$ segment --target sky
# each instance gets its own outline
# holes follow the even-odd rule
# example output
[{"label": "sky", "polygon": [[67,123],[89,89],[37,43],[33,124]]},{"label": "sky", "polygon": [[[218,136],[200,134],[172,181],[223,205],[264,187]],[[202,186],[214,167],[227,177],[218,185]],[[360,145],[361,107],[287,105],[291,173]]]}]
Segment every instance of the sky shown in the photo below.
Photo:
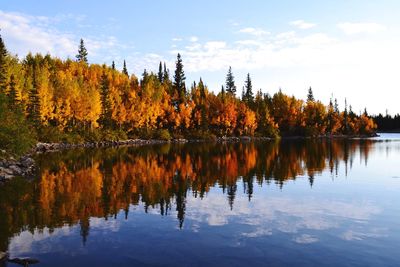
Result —
[{"label": "sky", "polygon": [[224,83],[228,67],[232,68],[239,94],[248,72],[252,79],[254,91],[261,89],[265,93],[273,94],[280,89],[285,93],[304,99],[311,85],[316,98],[327,104],[331,97],[338,99],[339,107],[343,110],[345,98],[357,114],[366,107],[369,113],[400,113],[400,12],[400,1],[338,0],[315,1],[219,0],[185,1],[181,0],[115,1],[88,0],[84,1],[72,0],[0,0],[0,32],[9,51],[21,58],[29,52],[53,55],[62,58],[75,58],[80,38],[84,39],[89,55],[89,63],[110,64],[114,60],[117,68],[122,69],[123,59],[127,62],[128,71],[140,77],[144,69],[156,72],[160,61],[164,61],[173,73],[177,53],[181,53],[187,80],[187,85],[202,78],[210,90],[218,92]]}]

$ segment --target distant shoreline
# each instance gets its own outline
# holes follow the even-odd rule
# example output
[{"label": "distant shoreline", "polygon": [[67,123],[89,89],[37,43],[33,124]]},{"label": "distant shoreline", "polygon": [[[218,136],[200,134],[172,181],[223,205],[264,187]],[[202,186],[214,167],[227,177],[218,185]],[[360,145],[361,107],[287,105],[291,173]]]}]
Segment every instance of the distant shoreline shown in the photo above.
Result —
[{"label": "distant shoreline", "polygon": [[391,133],[396,133],[400,134],[400,129],[396,129],[396,130],[382,131],[378,131],[378,135],[380,133],[384,134]]},{"label": "distant shoreline", "polygon": [[266,137],[247,136],[233,137],[219,137],[215,139],[183,139],[185,138],[168,140],[152,139],[139,139],[117,140],[112,140],[95,142],[73,143],[48,143],[38,142],[29,154],[43,153],[77,148],[95,148],[110,147],[133,146],[163,144],[167,144],[202,143],[206,142],[215,143],[231,143],[255,141],[289,140],[297,140],[304,139],[302,140],[319,139],[367,139],[377,137],[380,135],[375,133],[370,135],[331,135],[309,136],[284,136],[276,138]]}]

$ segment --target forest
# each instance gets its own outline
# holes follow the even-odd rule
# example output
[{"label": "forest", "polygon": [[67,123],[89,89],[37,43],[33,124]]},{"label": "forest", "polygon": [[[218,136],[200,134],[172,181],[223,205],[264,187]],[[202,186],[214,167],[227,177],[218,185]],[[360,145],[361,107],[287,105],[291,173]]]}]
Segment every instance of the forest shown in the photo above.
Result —
[{"label": "forest", "polygon": [[251,77],[247,74],[241,95],[237,90],[233,73],[230,67],[226,76],[226,84],[219,90],[210,90],[202,79],[186,86],[183,59],[178,53],[175,68],[172,74],[162,61],[155,72],[145,70],[140,76],[128,72],[125,60],[122,71],[116,70],[114,62],[110,66],[87,63],[88,52],[81,38],[76,59],[59,59],[50,55],[30,54],[21,59],[9,52],[0,35],[0,148],[15,154],[22,154],[37,142],[63,142],[74,143],[135,138],[168,140],[174,138],[201,139],[213,139],[224,136],[259,136],[276,138],[282,136],[300,136],[369,135],[375,132],[376,124],[366,111],[361,114],[355,114],[347,101],[341,111],[337,99],[330,99],[328,106],[314,98],[312,88],[309,88],[306,101],[287,95],[280,90],[272,95],[253,89]]}]

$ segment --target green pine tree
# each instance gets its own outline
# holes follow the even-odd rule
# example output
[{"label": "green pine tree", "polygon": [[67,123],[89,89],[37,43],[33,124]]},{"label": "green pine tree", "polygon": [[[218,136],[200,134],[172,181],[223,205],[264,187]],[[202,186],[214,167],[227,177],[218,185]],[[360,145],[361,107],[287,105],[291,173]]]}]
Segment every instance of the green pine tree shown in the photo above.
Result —
[{"label": "green pine tree", "polygon": [[314,99],[312,88],[310,87],[308,91],[307,100],[307,102],[313,102],[315,101],[315,97]]},{"label": "green pine tree", "polygon": [[225,89],[223,85],[221,85],[221,90],[220,94],[222,99],[226,98],[225,97],[225,92],[226,94]]},{"label": "green pine tree", "polygon": [[162,83],[163,81],[163,74],[162,63],[160,60],[159,65],[158,76],[157,74],[159,82]]},{"label": "green pine tree", "polygon": [[17,97],[16,84],[14,75],[13,74],[10,76],[9,89],[9,102],[11,107],[14,108],[18,107],[19,106],[19,102]]},{"label": "green pine tree", "polygon": [[174,86],[178,96],[178,102],[174,104],[176,104],[177,105],[185,102],[186,93],[185,78],[186,80],[185,74],[183,70],[183,66],[182,62],[181,55],[178,53],[177,57],[175,74],[174,77]]},{"label": "green pine tree", "polygon": [[236,91],[236,85],[235,87],[234,77],[233,75],[231,66],[230,65],[226,78],[226,92],[232,95],[235,95]]},{"label": "green pine tree", "polygon": [[0,34],[0,93],[5,93],[5,92],[7,88],[7,57],[8,53],[5,45],[1,36]]},{"label": "green pine tree", "polygon": [[104,128],[111,128],[112,120],[112,114],[110,96],[109,87],[109,83],[105,68],[105,66],[103,66],[103,72],[101,78],[100,84],[101,102],[101,106],[100,125]]},{"label": "green pine tree", "polygon": [[169,70],[167,70],[165,62],[164,61],[163,68],[163,81],[166,82],[164,81],[169,81],[170,77],[169,79]]},{"label": "green pine tree", "polygon": [[84,44],[84,40],[82,39],[80,39],[80,44],[78,50],[78,54],[76,56],[78,62],[81,62],[88,63],[88,58],[87,60],[88,53],[86,48]]},{"label": "green pine tree", "polygon": [[206,89],[204,84],[201,78],[200,79],[198,87],[200,91],[200,102],[201,120],[201,127],[202,131],[207,131],[209,126],[207,113],[206,102]]},{"label": "green pine tree", "polygon": [[34,63],[33,68],[33,80],[32,87],[29,92],[29,97],[27,110],[28,112],[28,118],[32,123],[32,124],[36,129],[40,128],[41,124],[40,111],[40,101],[36,80],[36,63]]},{"label": "green pine tree", "polygon": [[249,72],[247,75],[247,77],[245,83],[245,102],[250,103],[252,103],[254,100],[254,96],[252,90],[252,83]]},{"label": "green pine tree", "polygon": [[127,76],[129,76],[126,64],[126,63],[125,59],[123,63],[123,68],[122,73],[126,75]]}]

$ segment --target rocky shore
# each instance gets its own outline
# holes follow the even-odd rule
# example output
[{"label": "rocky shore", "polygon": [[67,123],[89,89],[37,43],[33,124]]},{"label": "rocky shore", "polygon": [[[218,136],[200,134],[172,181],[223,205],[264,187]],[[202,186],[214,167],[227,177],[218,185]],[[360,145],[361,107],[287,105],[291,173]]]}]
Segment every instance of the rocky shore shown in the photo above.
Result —
[{"label": "rocky shore", "polygon": [[18,160],[13,157],[9,157],[6,159],[1,159],[0,162],[0,182],[5,182],[17,176],[30,177],[34,176],[35,168],[35,161],[29,156],[24,156],[19,159]]},{"label": "rocky shore", "polygon": [[146,145],[158,144],[171,143],[189,143],[208,142],[212,141],[217,142],[231,142],[254,141],[256,140],[261,141],[273,140],[271,138],[263,137],[252,137],[245,136],[241,137],[222,137],[214,139],[209,140],[203,139],[182,139],[162,140],[158,140],[154,139],[150,140],[138,139],[132,139],[116,141],[110,141],[90,142],[74,144],[66,143],[38,143],[31,153],[43,153],[47,152],[58,151],[66,149],[81,148],[90,148],[113,147],[125,146]]}]

